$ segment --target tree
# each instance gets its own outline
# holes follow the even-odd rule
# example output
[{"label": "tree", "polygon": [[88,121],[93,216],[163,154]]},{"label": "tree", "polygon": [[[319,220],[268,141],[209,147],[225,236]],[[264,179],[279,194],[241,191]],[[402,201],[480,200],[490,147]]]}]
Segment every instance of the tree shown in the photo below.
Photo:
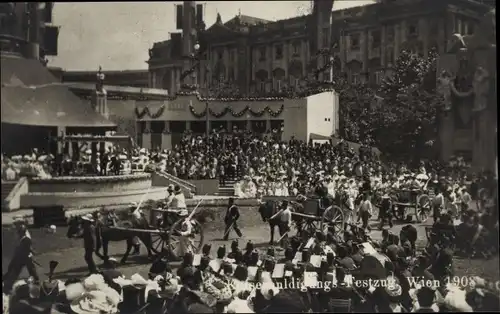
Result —
[{"label": "tree", "polygon": [[340,126],[342,137],[350,141],[359,142],[374,146],[393,159],[416,160],[420,159],[428,148],[428,144],[434,142],[437,137],[437,128],[438,118],[442,109],[441,97],[436,94],[436,59],[437,55],[433,50],[426,59],[407,51],[403,51],[396,62],[393,76],[386,78],[378,90],[373,90],[362,84],[348,84],[343,77],[335,77],[334,89],[340,93]]},{"label": "tree", "polygon": [[421,159],[426,148],[426,143],[430,143],[437,138],[438,126],[438,119],[441,113],[443,103],[441,98],[436,92],[436,68],[437,54],[432,50],[427,58],[403,50],[396,63],[393,76],[386,79],[376,93],[383,98],[383,104],[373,115],[375,127],[373,136],[375,140],[375,145],[383,151],[396,158],[415,160]]}]

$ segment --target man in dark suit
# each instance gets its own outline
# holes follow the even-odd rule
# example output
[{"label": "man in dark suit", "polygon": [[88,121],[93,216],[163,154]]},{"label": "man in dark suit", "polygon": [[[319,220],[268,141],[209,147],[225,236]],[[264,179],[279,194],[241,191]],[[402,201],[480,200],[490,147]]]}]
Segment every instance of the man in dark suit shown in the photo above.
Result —
[{"label": "man in dark suit", "polygon": [[13,285],[20,275],[24,267],[26,267],[29,274],[37,283],[39,279],[33,259],[32,246],[32,240],[29,232],[23,219],[19,219],[14,221],[16,228],[16,230],[21,240],[15,250],[14,255],[8,267],[7,273],[3,275],[4,289],[4,293],[10,293]]},{"label": "man in dark suit", "polygon": [[238,207],[234,204],[234,198],[230,198],[229,201],[228,207],[224,220],[226,227],[225,225],[225,230],[223,239],[228,241],[229,234],[232,227],[238,236],[238,237],[242,237],[242,234],[240,230],[237,225],[237,220],[239,219],[240,215]]},{"label": "man in dark suit", "polygon": [[109,156],[107,152],[102,151],[101,153],[100,166],[100,175],[105,176],[107,175],[107,167],[109,160]]},{"label": "man in dark suit", "polygon": [[95,228],[92,224],[94,220],[91,214],[87,214],[82,217],[83,237],[85,254],[84,257],[85,261],[87,264],[90,274],[94,274],[99,272],[95,263],[93,257],[95,250],[96,244],[96,240]]}]

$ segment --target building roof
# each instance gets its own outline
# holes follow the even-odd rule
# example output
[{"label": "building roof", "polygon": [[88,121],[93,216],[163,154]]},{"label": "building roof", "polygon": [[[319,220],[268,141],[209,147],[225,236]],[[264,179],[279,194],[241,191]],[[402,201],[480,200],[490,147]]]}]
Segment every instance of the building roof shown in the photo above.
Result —
[{"label": "building roof", "polygon": [[1,56],[1,123],[7,123],[29,125],[50,126],[95,127],[115,128],[116,125],[94,111],[88,103],[83,101],[75,95],[52,75],[49,70],[36,60]]},{"label": "building roof", "polygon": [[272,22],[272,21],[267,20],[263,19],[239,14],[241,15],[237,15],[225,23],[223,24],[227,27],[232,28],[232,27],[242,25],[247,26],[251,26],[260,24],[264,24]]},{"label": "building roof", "polygon": [[[105,71],[101,71],[103,74],[108,75],[132,74],[148,74],[148,69],[144,69],[142,70],[123,70]],[[92,71],[77,71],[67,70],[63,72],[66,75],[94,75],[94,77],[97,73],[98,72],[94,70]]]}]

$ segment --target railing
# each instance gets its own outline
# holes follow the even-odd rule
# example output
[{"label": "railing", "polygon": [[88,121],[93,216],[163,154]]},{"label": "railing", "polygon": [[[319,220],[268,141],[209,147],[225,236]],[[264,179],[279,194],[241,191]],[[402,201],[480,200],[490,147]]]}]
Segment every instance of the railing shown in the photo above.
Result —
[{"label": "railing", "polygon": [[196,190],[196,185],[187,181],[183,179],[181,179],[165,171],[161,171],[161,173],[168,177],[170,179],[178,184],[181,184],[186,186],[190,188],[194,191]]},{"label": "railing", "polygon": [[163,171],[157,171],[154,173],[153,180],[153,186],[166,186],[169,184],[179,185],[179,186],[183,192],[190,192],[194,194],[196,194],[196,186],[188,182],[187,183],[187,184],[181,181],[177,178]]},{"label": "railing", "polygon": [[28,191],[28,179],[25,177],[21,177],[17,182],[6,198],[3,201],[2,207],[2,211],[11,211],[20,209],[20,201],[21,195],[27,193]]}]

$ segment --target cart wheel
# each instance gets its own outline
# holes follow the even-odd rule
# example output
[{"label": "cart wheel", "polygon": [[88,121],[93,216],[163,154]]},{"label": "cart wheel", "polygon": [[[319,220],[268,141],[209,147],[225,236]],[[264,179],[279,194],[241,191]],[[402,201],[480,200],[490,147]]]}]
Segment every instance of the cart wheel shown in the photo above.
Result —
[{"label": "cart wheel", "polygon": [[162,254],[168,249],[168,231],[164,229],[159,229],[159,233],[153,233],[152,236],[152,246],[151,250],[157,255]]},{"label": "cart wheel", "polygon": [[426,221],[428,219],[430,210],[430,199],[428,195],[424,194],[423,194],[418,197],[416,205],[416,218],[417,222],[422,223]]},{"label": "cart wheel", "polygon": [[[181,237],[180,235],[182,223],[185,218],[183,217],[178,220],[172,225],[168,234],[168,250],[171,255],[175,258],[181,258],[182,253],[180,249],[180,243]],[[188,248],[193,254],[197,254],[201,249],[203,245],[204,236],[203,232],[203,228],[201,224],[195,219],[191,219],[192,226],[193,230],[191,235],[189,238],[189,244],[190,248]]]},{"label": "cart wheel", "polygon": [[323,232],[327,232],[331,229],[334,235],[342,235],[344,231],[344,225],[345,223],[344,214],[341,208],[335,205],[329,210],[324,212],[321,222],[320,228]]}]

